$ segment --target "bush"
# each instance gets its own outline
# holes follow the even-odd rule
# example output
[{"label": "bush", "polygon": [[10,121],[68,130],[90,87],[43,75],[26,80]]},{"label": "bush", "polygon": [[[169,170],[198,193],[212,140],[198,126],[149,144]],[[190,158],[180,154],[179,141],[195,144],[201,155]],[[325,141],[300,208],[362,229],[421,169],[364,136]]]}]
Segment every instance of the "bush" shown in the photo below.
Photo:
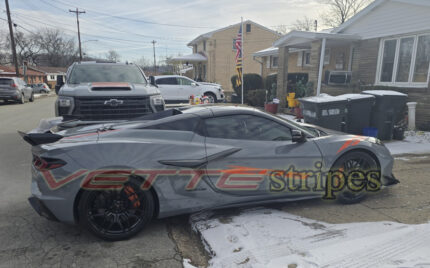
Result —
[{"label": "bush", "polygon": [[[244,74],[243,78],[244,82],[244,96],[247,96],[247,92],[251,90],[254,90],[263,88],[263,80],[261,76],[257,74]],[[240,97],[241,97],[241,86],[237,87],[236,86],[237,75],[231,76],[231,80],[232,86],[236,94]]]},{"label": "bush", "polygon": [[277,74],[273,74],[268,76],[267,76],[265,80],[265,88],[268,92],[268,101],[272,101],[275,97],[276,99],[277,91]]},{"label": "bush", "polygon": [[246,103],[251,106],[260,107],[264,107],[264,105],[266,101],[266,90],[264,89],[259,89],[255,90],[249,90],[245,96]]}]

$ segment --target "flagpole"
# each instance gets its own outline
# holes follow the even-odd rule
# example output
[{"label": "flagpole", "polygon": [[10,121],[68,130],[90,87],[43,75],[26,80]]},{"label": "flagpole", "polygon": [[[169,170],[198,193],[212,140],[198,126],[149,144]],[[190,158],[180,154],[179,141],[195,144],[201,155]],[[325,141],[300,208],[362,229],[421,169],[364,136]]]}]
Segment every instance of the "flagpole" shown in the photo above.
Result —
[{"label": "flagpole", "polygon": [[244,103],[244,55],[243,51],[244,45],[244,35],[245,31],[243,27],[243,17],[241,17],[241,26],[242,30],[241,39],[241,46],[242,64],[242,72],[241,81],[241,100],[242,106]]}]

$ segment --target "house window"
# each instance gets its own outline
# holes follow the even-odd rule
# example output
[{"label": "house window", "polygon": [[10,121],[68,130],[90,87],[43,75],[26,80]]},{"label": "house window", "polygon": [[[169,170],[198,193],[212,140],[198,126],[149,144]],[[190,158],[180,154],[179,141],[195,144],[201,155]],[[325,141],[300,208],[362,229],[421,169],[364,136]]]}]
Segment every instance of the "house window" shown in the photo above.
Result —
[{"label": "house window", "polygon": [[233,50],[236,51],[236,40],[238,39],[234,38],[233,41]]},{"label": "house window", "polygon": [[430,57],[430,35],[417,35],[415,36],[400,37],[395,39],[387,39],[382,41],[380,51],[377,79],[377,83],[385,85],[400,86],[421,86],[426,87],[428,84]]},{"label": "house window", "polygon": [[50,80],[56,80],[55,77],[55,75],[50,75]]},{"label": "house window", "polygon": [[330,48],[328,48],[325,50],[324,65],[329,65],[330,63],[331,54],[329,53],[331,52]]},{"label": "house window", "polygon": [[206,51],[206,41],[203,41],[203,51]]},{"label": "house window", "polygon": [[277,68],[278,66],[278,59],[280,59],[276,56],[270,56],[271,68]]},{"label": "house window", "polygon": [[309,66],[311,63],[311,52],[309,51],[305,51],[304,54],[304,60],[303,58],[304,64],[305,66]]},{"label": "house window", "polygon": [[251,24],[246,24],[246,32],[249,33],[251,32]]}]

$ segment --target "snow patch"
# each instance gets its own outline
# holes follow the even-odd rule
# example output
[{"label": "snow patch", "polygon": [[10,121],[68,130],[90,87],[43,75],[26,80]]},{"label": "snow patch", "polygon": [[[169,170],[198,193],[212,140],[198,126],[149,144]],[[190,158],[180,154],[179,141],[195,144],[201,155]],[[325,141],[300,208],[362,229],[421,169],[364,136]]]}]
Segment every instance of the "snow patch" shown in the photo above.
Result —
[{"label": "snow patch", "polygon": [[214,256],[210,261],[210,267],[335,267],[430,267],[430,223],[419,225],[409,225],[392,222],[372,222],[366,223],[332,224],[313,220],[276,210],[263,208],[244,210],[240,215],[227,217],[217,216],[197,217],[193,216],[191,222],[194,228],[199,231],[205,241],[210,247]]},{"label": "snow patch", "polygon": [[361,92],[364,94],[368,94],[378,96],[402,96],[407,97],[408,95],[397,91],[387,90],[368,90]]},{"label": "snow patch", "polygon": [[418,131],[419,132],[411,131],[407,131],[405,134],[405,140],[401,141],[394,141],[385,143],[386,146],[390,151],[393,155],[410,154],[419,154],[430,153],[430,132],[426,132]]}]

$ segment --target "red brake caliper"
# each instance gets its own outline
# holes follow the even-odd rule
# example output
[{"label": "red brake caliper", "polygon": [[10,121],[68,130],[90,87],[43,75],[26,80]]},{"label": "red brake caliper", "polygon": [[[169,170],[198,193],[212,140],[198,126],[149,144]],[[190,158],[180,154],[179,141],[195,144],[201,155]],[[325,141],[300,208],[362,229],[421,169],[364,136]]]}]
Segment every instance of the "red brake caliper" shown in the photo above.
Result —
[{"label": "red brake caliper", "polygon": [[132,204],[134,208],[136,208],[140,207],[140,202],[138,196],[135,191],[131,186],[125,186],[124,188],[124,192],[126,193],[128,198]]}]

